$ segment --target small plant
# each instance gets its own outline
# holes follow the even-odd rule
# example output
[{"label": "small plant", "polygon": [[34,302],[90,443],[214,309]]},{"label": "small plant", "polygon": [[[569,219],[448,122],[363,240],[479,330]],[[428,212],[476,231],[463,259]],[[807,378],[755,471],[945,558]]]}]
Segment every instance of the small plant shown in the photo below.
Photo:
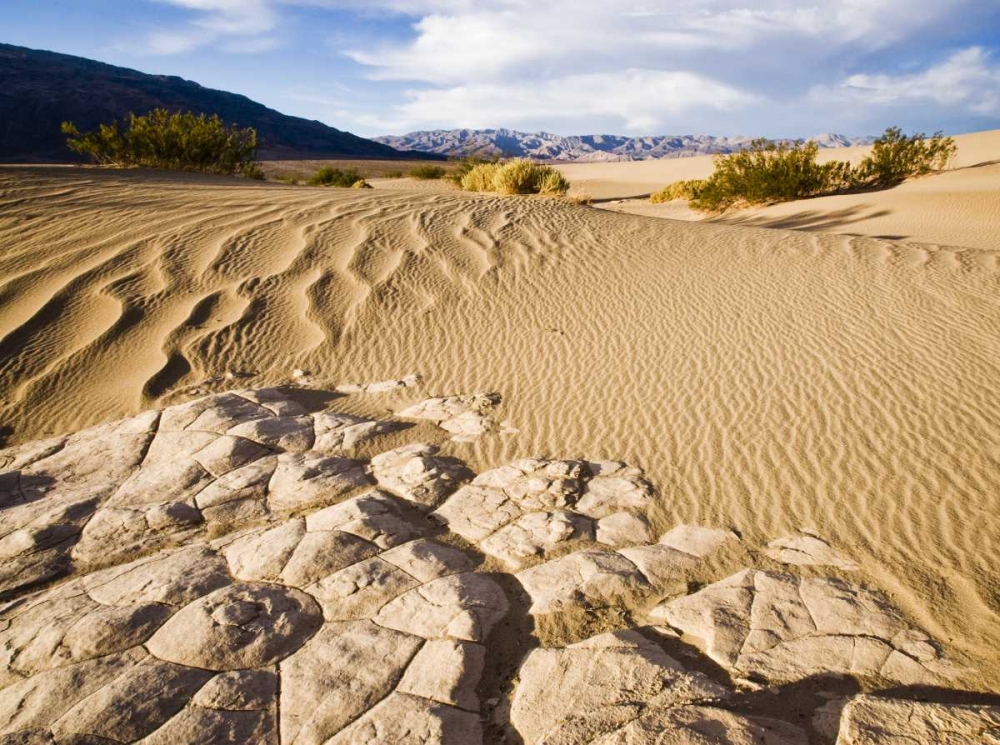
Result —
[{"label": "small plant", "polygon": [[719,211],[740,204],[762,204],[799,199],[816,195],[829,190],[830,169],[816,163],[819,146],[814,142],[779,143],[764,139],[752,140],[747,148],[732,154],[717,156],[715,160],[715,172],[699,188],[691,203],[696,210]]},{"label": "small plant", "polygon": [[165,109],[154,109],[146,115],[129,114],[124,121],[99,125],[95,131],[81,133],[72,122],[63,122],[61,129],[67,137],[67,145],[72,150],[88,157],[95,163],[127,167],[132,166],[243,175],[249,178],[261,179],[265,176],[256,161],[257,133],[253,128],[240,128],[235,125],[225,125],[217,115],[194,114],[190,112],[171,112]]},{"label": "small plant", "polygon": [[355,168],[338,169],[330,166],[326,166],[319,169],[307,182],[311,186],[331,186],[343,188],[365,188],[369,185]]},{"label": "small plant", "polygon": [[421,165],[410,169],[408,173],[408,177],[423,180],[437,180],[443,178],[447,173],[446,169],[440,166],[426,165]]},{"label": "small plant", "polygon": [[404,174],[402,170],[395,170],[393,171],[389,171],[384,174],[384,178],[393,179],[399,179],[404,177]]},{"label": "small plant", "polygon": [[650,202],[654,204],[663,203],[678,199],[692,200],[696,198],[707,181],[703,179],[696,179],[692,180],[685,180],[674,182],[669,184],[659,191],[650,196]]},{"label": "small plant", "polygon": [[281,173],[274,177],[274,180],[280,183],[285,184],[289,184],[294,185],[299,183],[298,177],[293,175],[289,173]]},{"label": "small plant", "polygon": [[929,139],[922,133],[906,136],[899,127],[889,127],[873,144],[871,153],[859,164],[857,180],[862,185],[881,188],[896,185],[908,178],[927,174],[945,168],[957,152],[957,147],[953,139],[938,131]]},{"label": "small plant", "polygon": [[687,198],[691,207],[702,211],[719,212],[735,206],[772,203],[859,190],[894,186],[908,178],[927,174],[946,167],[957,151],[953,139],[938,132],[928,139],[922,132],[906,137],[899,128],[890,127],[873,143],[872,150],[856,168],[844,160],[817,164],[818,145],[814,142],[787,144],[758,139],[739,152],[716,156],[714,173],[707,180],[674,182],[649,198],[654,203]]},{"label": "small plant", "polygon": [[553,167],[534,163],[527,159],[514,159],[503,163],[495,162],[481,163],[471,168],[462,179],[461,185],[464,190],[469,191],[495,192],[507,195],[532,194],[551,195],[565,195],[570,186],[568,181]]},{"label": "small plant", "polygon": [[501,163],[487,162],[475,165],[468,170],[463,176],[460,183],[461,188],[466,191],[486,192],[495,191],[494,180],[501,167]]},{"label": "small plant", "polygon": [[465,177],[468,173],[479,165],[499,163],[499,157],[495,157],[487,159],[475,154],[470,153],[461,158],[453,159],[454,166],[448,175],[449,179],[458,186],[464,188],[462,185]]}]

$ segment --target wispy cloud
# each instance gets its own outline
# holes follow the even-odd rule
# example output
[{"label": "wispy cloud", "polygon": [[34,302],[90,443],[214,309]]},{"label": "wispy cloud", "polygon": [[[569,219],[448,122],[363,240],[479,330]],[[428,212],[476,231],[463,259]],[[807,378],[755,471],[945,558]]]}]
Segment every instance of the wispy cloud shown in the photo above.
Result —
[{"label": "wispy cloud", "polygon": [[695,73],[638,69],[630,69],[617,72],[570,75],[546,80],[461,86],[408,92],[409,101],[396,110],[397,127],[433,126],[486,127],[544,120],[563,125],[578,118],[590,118],[616,122],[622,132],[651,132],[676,116],[692,110],[730,111],[754,103],[755,97],[736,88]]},{"label": "wispy cloud", "polygon": [[[885,111],[907,114],[899,123],[934,121],[962,110],[983,118],[1000,116],[996,55],[1000,45],[983,41],[983,29],[1000,23],[1000,7],[980,0],[624,0],[614,4],[599,0],[338,0],[144,0],[181,13],[173,24],[155,28],[131,50],[143,54],[179,55],[199,52],[265,54],[296,34],[320,31],[337,41],[326,49],[327,78],[300,79],[298,70],[288,70],[293,82],[321,86],[338,77],[353,84],[352,100],[308,102],[284,90],[279,94],[300,113],[325,117],[336,125],[348,124],[371,134],[427,126],[490,126],[545,127],[578,133],[607,126],[636,134],[707,129],[717,134],[764,133],[787,135],[847,126],[849,133],[865,133],[885,123]],[[902,73],[887,66],[906,64]]]},{"label": "wispy cloud", "polygon": [[169,55],[184,53],[209,44],[216,44],[225,51],[236,53],[265,52],[277,47],[278,41],[268,34],[278,26],[280,15],[272,0],[153,0],[162,4],[176,6],[193,12],[194,16],[187,22],[175,27],[158,29],[151,31],[139,45],[130,45],[131,51],[142,54]]},{"label": "wispy cloud", "polygon": [[834,87],[818,86],[810,92],[810,101],[834,100],[855,105],[878,106],[890,106],[920,102],[963,108],[980,115],[1000,115],[1000,64],[982,47],[976,46],[957,52],[944,61],[919,72],[905,75],[873,74],[853,74]]}]

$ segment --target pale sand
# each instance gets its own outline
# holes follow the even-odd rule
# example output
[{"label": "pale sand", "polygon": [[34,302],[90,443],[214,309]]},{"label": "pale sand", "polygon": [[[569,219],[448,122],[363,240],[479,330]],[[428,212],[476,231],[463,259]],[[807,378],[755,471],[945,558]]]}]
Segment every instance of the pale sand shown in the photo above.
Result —
[{"label": "pale sand", "polygon": [[[714,169],[712,156],[617,163],[573,164],[558,167],[574,185],[571,193],[584,193],[599,201],[596,206],[614,211],[680,220],[704,220],[734,224],[877,237],[913,242],[995,249],[1000,247],[1000,130],[955,136],[959,151],[948,172],[911,181],[890,190],[810,199],[739,211],[719,217],[709,217],[689,209],[683,200],[653,206],[646,197],[672,181],[708,177]],[[867,153],[868,147],[821,150],[819,160],[859,160]]]},{"label": "pale sand", "polygon": [[432,395],[494,390],[503,394],[502,415],[519,433],[448,446],[478,472],[523,456],[614,458],[642,467],[659,491],[661,526],[684,522],[735,528],[754,546],[805,527],[817,530],[932,635],[944,641],[949,656],[975,668],[956,684],[1000,691],[1000,625],[998,619],[1000,512],[1000,253],[702,223],[682,223],[609,213],[554,200],[402,191],[312,189],[211,178],[64,168],[0,168],[0,419],[13,443],[65,432],[178,399],[177,390],[230,372],[246,376],[202,385],[209,390],[280,383],[302,368],[324,385],[423,374],[424,388],[373,398],[372,408],[399,408]]}]

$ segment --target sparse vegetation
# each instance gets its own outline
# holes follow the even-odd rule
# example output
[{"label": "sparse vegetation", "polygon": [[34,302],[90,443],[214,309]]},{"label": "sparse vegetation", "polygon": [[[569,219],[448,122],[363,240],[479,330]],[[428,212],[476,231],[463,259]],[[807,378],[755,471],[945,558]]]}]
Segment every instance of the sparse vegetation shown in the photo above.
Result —
[{"label": "sparse vegetation", "polygon": [[486,162],[474,166],[466,172],[461,181],[461,187],[467,191],[495,192],[507,195],[532,194],[551,195],[564,195],[569,188],[569,182],[553,167],[535,163],[527,159],[514,159],[504,162]]},{"label": "sparse vegetation", "polygon": [[88,157],[95,163],[125,167],[144,167],[226,174],[238,174],[261,180],[265,176],[256,161],[257,133],[253,128],[241,128],[235,125],[225,125],[218,116],[154,109],[146,115],[129,114],[123,121],[99,125],[95,131],[81,133],[72,122],[63,122],[62,131],[67,137],[67,145],[72,150]]},{"label": "sparse vegetation", "polygon": [[423,180],[436,180],[444,178],[448,171],[443,167],[439,166],[425,165],[421,165],[410,169],[408,173],[408,177]]},{"label": "sparse vegetation", "polygon": [[344,188],[368,188],[368,184],[358,170],[353,168],[347,168],[343,169],[327,166],[319,169],[307,182],[310,186],[330,186]]},{"label": "sparse vegetation", "polygon": [[295,175],[287,174],[279,174],[274,176],[273,175],[273,180],[278,182],[287,184],[292,185],[296,185],[299,183],[299,179]]},{"label": "sparse vegetation", "polygon": [[911,177],[925,175],[935,170],[944,169],[957,153],[957,146],[952,138],[944,136],[942,132],[936,132],[928,139],[922,132],[906,137],[898,127],[890,127],[873,144],[871,153],[861,162],[856,170],[859,183],[866,186],[882,188],[895,185]]},{"label": "sparse vegetation", "polygon": [[822,164],[816,162],[819,146],[814,142],[779,143],[759,138],[739,152],[716,156],[714,173],[707,179],[674,182],[650,196],[650,202],[657,203],[686,198],[692,208],[716,213],[737,206],[773,203],[858,190],[893,186],[911,177],[923,175],[944,168],[953,157],[957,149],[953,140],[939,132],[928,139],[922,132],[908,137],[898,128],[892,127],[874,142],[871,153],[856,166],[844,161],[834,161]]},{"label": "sparse vegetation", "polygon": [[404,178],[404,172],[401,170],[395,170],[386,172],[381,176],[385,177],[383,178],[394,179]]},{"label": "sparse vegetation", "polygon": [[659,191],[650,196],[650,201],[655,204],[667,202],[678,199],[692,200],[697,197],[706,182],[704,179],[695,179],[693,180],[683,180],[669,184]]}]

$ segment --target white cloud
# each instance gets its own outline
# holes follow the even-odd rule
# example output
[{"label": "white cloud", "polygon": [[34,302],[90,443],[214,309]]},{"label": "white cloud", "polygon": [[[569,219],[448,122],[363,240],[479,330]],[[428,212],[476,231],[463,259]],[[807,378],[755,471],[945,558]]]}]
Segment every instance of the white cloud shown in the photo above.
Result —
[{"label": "white cloud", "polygon": [[917,73],[902,75],[874,74],[852,74],[835,87],[817,86],[810,92],[809,99],[814,102],[834,101],[856,105],[883,106],[928,102],[945,107],[960,107],[979,115],[1000,115],[1000,63],[992,59],[988,51],[980,47],[971,47],[954,54],[944,62]]},{"label": "white cloud", "polygon": [[[557,66],[563,74],[574,64],[588,68],[611,62],[620,69],[641,59],[644,66],[664,69],[688,52],[747,52],[755,48],[765,55],[781,49],[773,44],[797,39],[809,42],[815,55],[825,55],[838,45],[855,44],[869,50],[881,48],[968,5],[971,0],[938,0],[934,3],[899,0],[757,0],[750,8],[745,0],[669,0],[611,3],[594,0],[549,0],[543,4],[520,0],[483,0],[477,4],[438,2],[400,2],[396,0],[373,0],[368,6],[416,14],[411,43],[347,52],[352,59],[369,67],[373,79],[417,80],[437,84],[496,77],[530,64]],[[354,4],[329,0],[323,4],[342,7]]]},{"label": "white cloud", "polygon": [[[586,131],[598,125],[645,133],[702,128],[721,134],[743,132],[794,135],[800,127],[825,130],[845,124],[858,135],[892,105],[910,101],[901,125],[918,116],[933,123],[957,107],[987,118],[998,114],[997,67],[986,49],[973,48],[923,72],[889,75],[871,71],[871,59],[922,57],[936,44],[960,45],[973,33],[982,33],[979,18],[995,24],[1000,12],[979,0],[622,0],[617,4],[600,0],[146,0],[182,9],[187,18],[177,25],[157,29],[142,42],[142,53],[179,54],[203,47],[230,53],[265,53],[307,20],[313,30],[328,18],[338,41],[330,46],[330,76],[351,81],[355,92],[337,106],[283,96],[305,115],[328,114],[335,125],[347,121],[371,134],[428,126],[527,126]],[[370,36],[388,27],[386,40]],[[296,80],[311,86],[329,80]],[[363,34],[350,35],[364,19]]]},{"label": "white cloud", "polygon": [[544,80],[434,88],[409,92],[409,101],[395,111],[395,129],[439,126],[479,128],[497,126],[517,126],[522,123],[542,120],[565,124],[590,118],[617,122],[620,131],[642,133],[658,131],[680,115],[695,110],[730,111],[753,103],[754,97],[733,87],[694,73],[637,69],[616,72],[572,75]]},{"label": "white cloud", "polygon": [[145,54],[166,55],[183,53],[208,44],[219,44],[222,49],[236,53],[262,52],[275,48],[277,40],[267,35],[279,24],[279,14],[271,0],[154,0],[159,3],[171,5],[195,12],[196,16],[188,23],[176,28],[158,29],[149,34],[140,45],[134,47],[132,51]]}]

